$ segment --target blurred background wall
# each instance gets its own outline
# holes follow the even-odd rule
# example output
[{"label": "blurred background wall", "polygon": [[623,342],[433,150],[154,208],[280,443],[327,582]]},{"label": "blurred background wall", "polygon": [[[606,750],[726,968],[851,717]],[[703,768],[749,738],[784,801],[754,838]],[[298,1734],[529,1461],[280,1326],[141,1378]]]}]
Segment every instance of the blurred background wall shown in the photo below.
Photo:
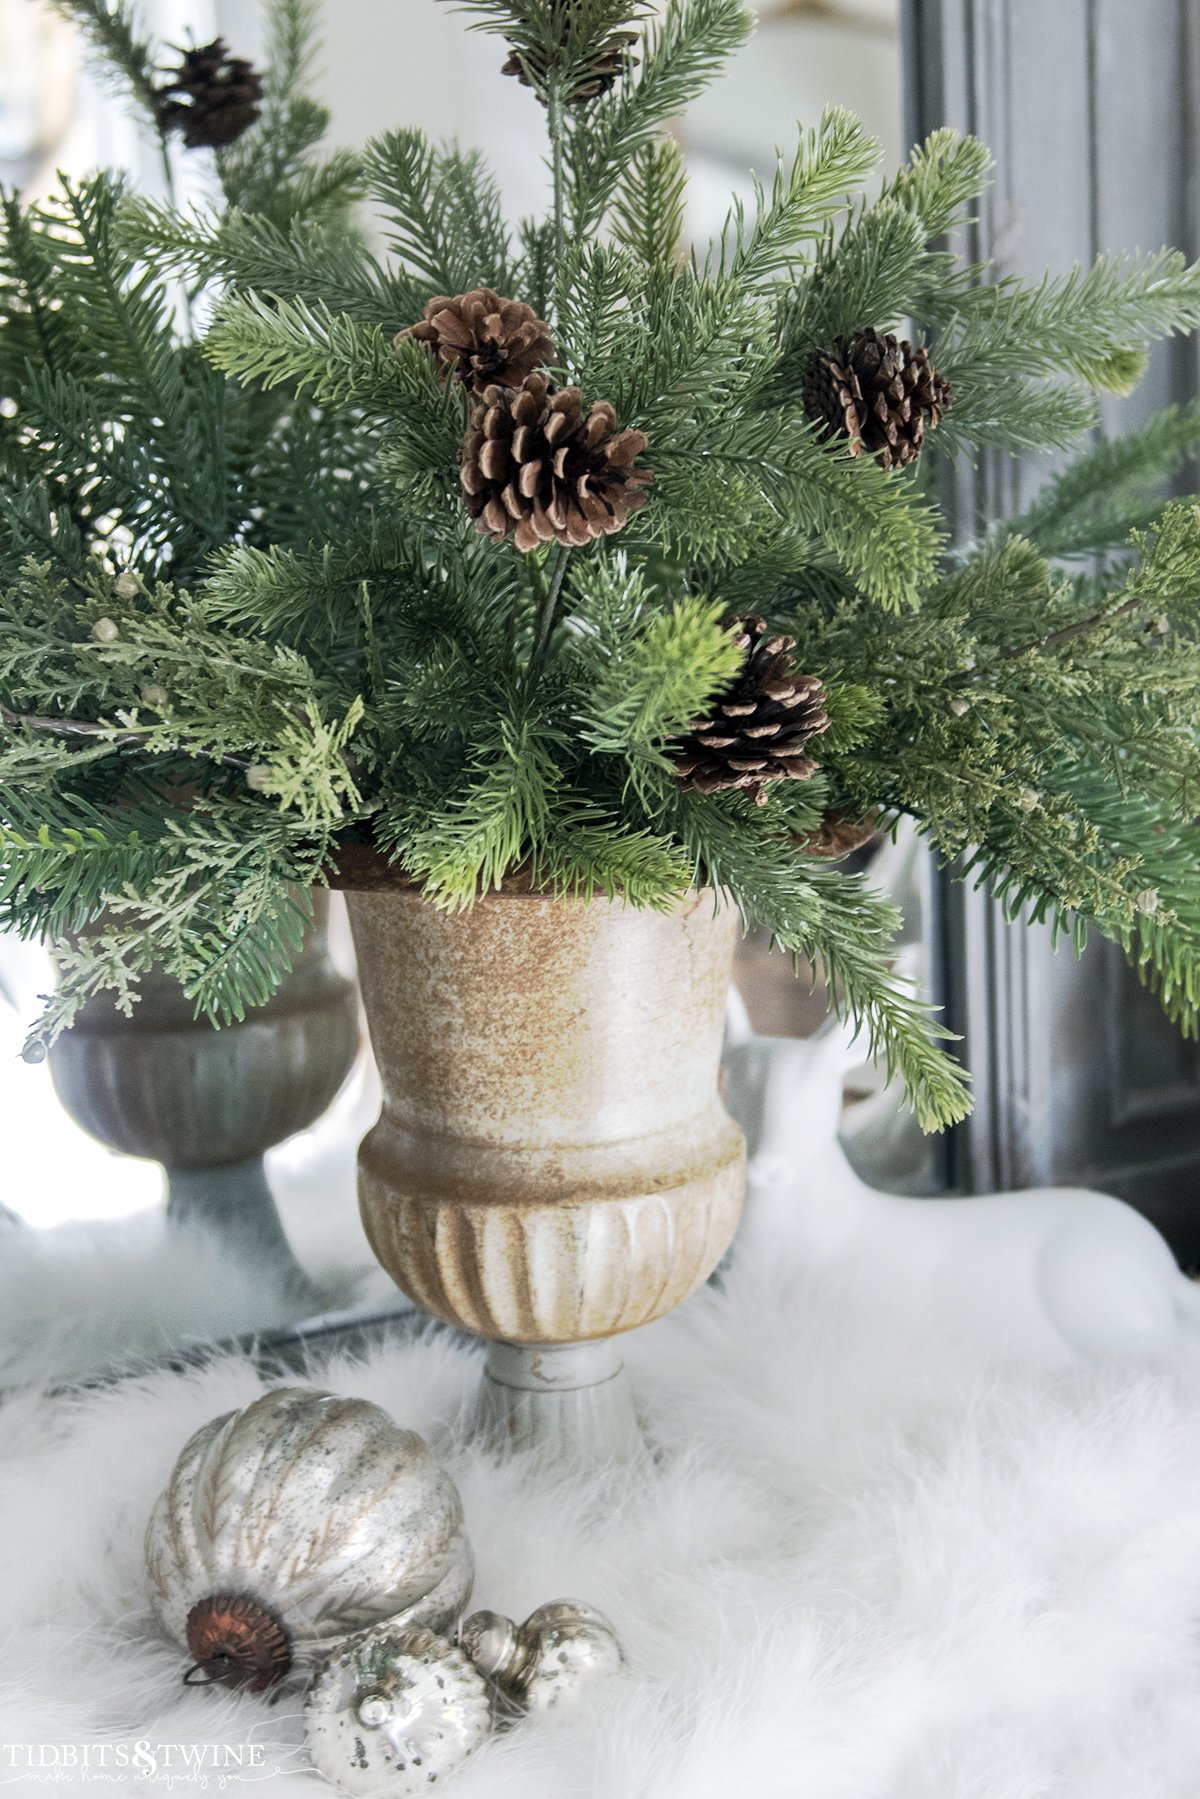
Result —
[{"label": "blurred background wall", "polygon": [[[317,89],[332,111],[332,142],[353,146],[379,130],[405,122],[485,150],[499,171],[514,217],[537,207],[545,185],[539,107],[527,90],[497,74],[504,55],[496,38],[464,31],[464,20],[443,0],[322,0],[326,37]],[[754,0],[761,29],[728,76],[692,111],[686,140],[697,189],[694,228],[698,236],[723,215],[731,186],[746,188],[749,170],[769,171],[775,147],[793,142],[797,120],[815,124],[824,105],[842,103],[861,113],[881,140],[890,167],[901,155],[901,101],[897,36],[898,0]],[[76,171],[98,161],[120,161],[153,187],[158,177],[131,124],[93,79],[81,73],[74,35],[41,0],[0,0],[0,180],[25,186],[46,184],[57,165]],[[255,0],[142,0],[139,10],[153,36],[172,43],[205,42],[219,31],[237,52],[254,59],[261,49],[261,22]]]}]

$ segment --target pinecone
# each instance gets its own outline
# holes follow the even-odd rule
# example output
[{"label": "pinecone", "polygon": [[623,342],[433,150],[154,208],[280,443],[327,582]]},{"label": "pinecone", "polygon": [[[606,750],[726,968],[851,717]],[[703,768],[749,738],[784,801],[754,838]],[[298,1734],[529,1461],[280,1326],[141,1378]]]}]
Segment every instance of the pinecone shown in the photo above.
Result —
[{"label": "pinecone", "polygon": [[731,625],[746,653],[741,672],[706,717],[692,721],[688,736],[679,741],[675,772],[684,788],[707,794],[734,788],[746,789],[758,806],[767,803],[767,785],[781,779],[808,779],[817,766],[803,751],[811,738],[828,728],[823,690],[817,677],[796,675],[793,665],[794,638],[770,632],[762,616],[733,618]]},{"label": "pinecone", "polygon": [[810,357],[805,374],[803,395],[806,412],[824,426],[824,435],[848,439],[851,455],[872,454],[884,469],[905,466],[918,458],[927,431],[935,428],[952,402],[952,391],[930,362],[928,350],[868,328],[857,331],[849,342],[839,336],[832,351],[818,349]]},{"label": "pinecone", "polygon": [[[626,70],[627,63],[636,65],[638,59],[629,56],[630,48],[639,41],[636,32],[613,31],[599,47],[588,70],[563,97],[568,105],[582,106],[610,91]],[[543,62],[528,55],[521,57],[514,50],[502,66],[502,73],[517,78],[523,86],[532,87],[545,80],[554,62],[552,56]],[[549,0],[556,12],[560,42],[565,48],[569,26],[578,0]]]},{"label": "pinecone", "polygon": [[831,808],[824,811],[818,828],[807,837],[797,839],[798,845],[806,855],[829,861],[841,860],[870,842],[879,829],[879,812],[873,810],[864,818],[858,818],[838,808]]},{"label": "pinecone", "polygon": [[595,402],[585,417],[579,389],[571,386],[552,393],[547,377],[534,373],[516,390],[496,385],[487,386],[474,410],[460,456],[460,479],[466,507],[478,530],[498,542],[512,534],[515,547],[525,553],[553,539],[566,546],[579,546],[600,535],[615,532],[646,502],[645,488],[654,480],[651,472],[632,466],[649,441],[640,430],[617,428],[616,412],[609,402]]},{"label": "pinecone", "polygon": [[438,364],[479,394],[489,385],[517,388],[540,365],[553,362],[555,354],[548,327],[526,303],[501,297],[492,290],[483,288],[455,297],[435,296],[426,302],[423,321],[396,334],[395,344],[410,338],[428,345]]},{"label": "pinecone", "polygon": [[224,40],[219,37],[210,44],[188,50],[169,81],[157,90],[160,120],[165,131],[179,131],[188,147],[223,148],[238,139],[257,119],[263,92],[262,80],[248,61],[229,56]]}]

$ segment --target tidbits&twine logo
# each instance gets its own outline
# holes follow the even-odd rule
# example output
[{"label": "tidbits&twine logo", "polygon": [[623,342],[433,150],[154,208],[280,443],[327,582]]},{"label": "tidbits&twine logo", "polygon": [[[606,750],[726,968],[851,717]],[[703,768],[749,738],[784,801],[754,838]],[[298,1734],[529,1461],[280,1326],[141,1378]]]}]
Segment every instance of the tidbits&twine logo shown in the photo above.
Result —
[{"label": "tidbits&twine logo", "polygon": [[127,1791],[156,1786],[168,1791],[186,1785],[190,1792],[221,1791],[269,1779],[305,1764],[299,1748],[287,1743],[190,1743],[161,1741],[143,1737],[135,1740],[24,1743],[0,1742],[0,1787],[14,1787],[22,1793],[44,1785],[111,1787]]}]

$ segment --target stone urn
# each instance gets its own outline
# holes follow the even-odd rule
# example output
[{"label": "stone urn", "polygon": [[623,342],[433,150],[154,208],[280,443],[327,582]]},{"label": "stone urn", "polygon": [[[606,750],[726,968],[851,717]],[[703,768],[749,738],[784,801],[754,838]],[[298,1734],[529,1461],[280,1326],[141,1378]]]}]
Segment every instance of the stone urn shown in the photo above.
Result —
[{"label": "stone urn", "polygon": [[718,1065],[737,920],[709,891],[691,892],[665,914],[607,899],[561,900],[511,883],[460,912],[442,911],[401,882],[383,875],[375,883],[345,882],[363,998],[383,1089],[382,1115],[359,1151],[359,1193],[365,1228],[379,1261],[402,1289],[433,1314],[490,1341],[479,1421],[493,1442],[598,1460],[633,1453],[642,1440],[614,1338],[664,1315],[707,1279],[730,1245],[744,1199],[744,1144],[718,1095]]},{"label": "stone urn", "polygon": [[201,1229],[287,1287],[299,1300],[322,1300],[292,1256],[265,1177],[264,1151],[313,1123],[332,1102],[355,1060],[359,1038],[357,993],[329,957],[329,894],[319,888],[313,892],[313,919],[288,974],[268,1003],[220,1029],[193,1015],[193,1006],[173,979],[153,971],[140,984],[141,998],[126,1018],[106,992],[91,998],[49,1053],[52,1078],[64,1108],[84,1129],[114,1150],[164,1163],[168,1181],[168,1219],[180,1227]]}]

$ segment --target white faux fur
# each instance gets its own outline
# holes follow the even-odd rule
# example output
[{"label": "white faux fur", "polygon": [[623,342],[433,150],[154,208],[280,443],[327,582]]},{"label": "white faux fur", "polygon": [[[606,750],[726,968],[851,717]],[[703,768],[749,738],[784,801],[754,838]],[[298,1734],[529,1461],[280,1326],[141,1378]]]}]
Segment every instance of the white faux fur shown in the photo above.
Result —
[{"label": "white faux fur", "polygon": [[[624,1636],[630,1669],[572,1714],[529,1721],[488,1745],[447,1789],[457,1799],[1178,1799],[1195,1799],[1200,1770],[1200,1346],[1184,1332],[1168,1370],[1116,1365],[1044,1376],[967,1377],[898,1341],[785,1270],[768,1276],[734,1269],[723,1292],[709,1290],[628,1344],[628,1358],[661,1459],[652,1473],[555,1480],[524,1464],[494,1465],[462,1445],[462,1422],[478,1365],[441,1337],[382,1345],[362,1364],[338,1359],[310,1371],[317,1382],[382,1403],[401,1421],[444,1440],[478,1556],[477,1602],[520,1616],[549,1597],[579,1595],[603,1606]],[[250,1366],[232,1359],[183,1376],[155,1375],[51,1405],[23,1395],[0,1410],[0,1743],[167,1745],[262,1744],[266,1761],[252,1775],[281,1799],[325,1791],[300,1765],[298,1705],[180,1688],[181,1653],[157,1638],[146,1604],[140,1550],[143,1522],[183,1440],[210,1415],[248,1400],[261,1384]],[[166,1792],[160,1773],[113,1787],[59,1778],[56,1790]],[[44,1789],[0,1754],[0,1781],[24,1797]],[[185,1794],[219,1791],[212,1774],[170,1788]]]}]

